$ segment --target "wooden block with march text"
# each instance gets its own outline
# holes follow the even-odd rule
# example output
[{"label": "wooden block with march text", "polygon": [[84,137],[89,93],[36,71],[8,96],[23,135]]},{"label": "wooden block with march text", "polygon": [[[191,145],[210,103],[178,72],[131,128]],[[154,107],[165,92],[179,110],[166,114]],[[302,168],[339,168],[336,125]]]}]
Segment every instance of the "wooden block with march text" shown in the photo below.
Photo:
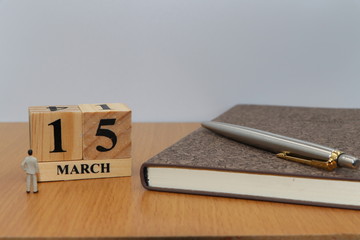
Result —
[{"label": "wooden block with march text", "polygon": [[39,182],[55,181],[70,180],[87,179],[100,178],[119,177],[126,176],[131,176],[131,158],[124,159],[116,159],[94,160],[63,161],[55,162],[39,162]]},{"label": "wooden block with march text", "polygon": [[131,158],[131,110],[126,105],[119,103],[109,103],[107,104],[83,104],[79,105],[83,115],[83,159],[114,159]]},{"label": "wooden block with march text", "polygon": [[29,107],[29,117],[30,139],[30,146],[33,151],[33,154],[40,162],[45,161],[58,161],[82,159],[82,115],[78,106],[40,106],[38,107]]}]

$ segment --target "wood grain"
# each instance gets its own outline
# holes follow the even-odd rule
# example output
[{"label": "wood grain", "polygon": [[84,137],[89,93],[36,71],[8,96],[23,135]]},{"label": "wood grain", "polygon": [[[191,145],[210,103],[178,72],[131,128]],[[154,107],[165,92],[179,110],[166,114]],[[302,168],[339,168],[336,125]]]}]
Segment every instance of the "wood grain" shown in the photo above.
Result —
[{"label": "wood grain", "polygon": [[[82,116],[78,106],[70,105],[65,106],[56,106],[61,110],[51,111],[48,106],[29,107],[30,142],[30,146],[32,149],[39,162],[46,161],[54,161],[69,160],[82,159]],[[58,141],[61,145],[62,152],[53,152],[55,149],[55,125],[50,125],[56,121],[60,121],[58,127],[59,131],[57,136],[61,136],[61,141]]]},{"label": "wood grain", "polygon": [[39,194],[25,194],[25,175],[19,164],[25,156],[28,146],[28,123],[1,123],[0,128],[1,135],[0,142],[0,212],[0,238],[11,237],[49,237],[133,237],[156,236],[239,236],[252,239],[283,239],[287,238],[298,239],[360,239],[360,211],[247,200],[182,194],[147,191],[140,185],[139,167],[146,160],[200,126],[198,123],[134,123],[133,128],[133,156],[132,177],[128,177],[43,183],[39,183]]},{"label": "wood grain", "polygon": [[[83,124],[83,159],[114,159],[131,158],[131,110],[126,105],[119,103],[108,103],[106,104],[84,104],[78,105],[82,112]],[[103,136],[111,130],[110,134],[114,134],[117,142],[112,142],[112,139],[108,136]],[[110,124],[101,125],[100,121],[114,120],[113,124],[109,125]],[[97,150],[98,146],[100,146],[109,150],[103,151]]]}]

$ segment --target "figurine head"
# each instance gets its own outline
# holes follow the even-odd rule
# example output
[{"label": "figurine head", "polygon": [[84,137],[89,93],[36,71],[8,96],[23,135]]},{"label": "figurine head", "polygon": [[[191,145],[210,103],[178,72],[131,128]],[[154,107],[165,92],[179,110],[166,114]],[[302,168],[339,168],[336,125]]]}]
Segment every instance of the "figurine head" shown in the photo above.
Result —
[{"label": "figurine head", "polygon": [[32,149],[29,149],[28,151],[28,155],[30,155],[30,157],[33,153]]}]

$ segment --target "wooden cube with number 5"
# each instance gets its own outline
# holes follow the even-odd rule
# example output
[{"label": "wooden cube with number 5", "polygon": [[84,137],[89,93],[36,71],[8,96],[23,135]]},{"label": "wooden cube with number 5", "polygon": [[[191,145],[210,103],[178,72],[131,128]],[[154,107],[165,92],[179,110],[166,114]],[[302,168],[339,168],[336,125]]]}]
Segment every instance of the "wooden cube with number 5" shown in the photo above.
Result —
[{"label": "wooden cube with number 5", "polygon": [[83,114],[83,159],[112,159],[131,158],[131,110],[126,105],[119,103],[108,103],[106,104],[81,104],[79,107]]},{"label": "wooden cube with number 5", "polygon": [[67,105],[69,106],[49,106],[29,107],[30,142],[30,146],[34,154],[40,162],[45,161],[52,161],[73,160],[82,159],[82,115],[78,106]]}]

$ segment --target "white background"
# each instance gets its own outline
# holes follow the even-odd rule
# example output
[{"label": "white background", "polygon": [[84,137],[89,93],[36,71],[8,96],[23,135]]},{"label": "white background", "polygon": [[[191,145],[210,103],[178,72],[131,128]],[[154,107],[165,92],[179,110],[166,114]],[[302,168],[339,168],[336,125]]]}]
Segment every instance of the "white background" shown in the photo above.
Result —
[{"label": "white background", "polygon": [[133,108],[133,121],[196,121],[209,120],[237,103],[360,108],[360,0],[218,0],[94,1],[89,0],[39,1],[0,1],[0,121],[27,121],[27,106],[123,102]]}]

